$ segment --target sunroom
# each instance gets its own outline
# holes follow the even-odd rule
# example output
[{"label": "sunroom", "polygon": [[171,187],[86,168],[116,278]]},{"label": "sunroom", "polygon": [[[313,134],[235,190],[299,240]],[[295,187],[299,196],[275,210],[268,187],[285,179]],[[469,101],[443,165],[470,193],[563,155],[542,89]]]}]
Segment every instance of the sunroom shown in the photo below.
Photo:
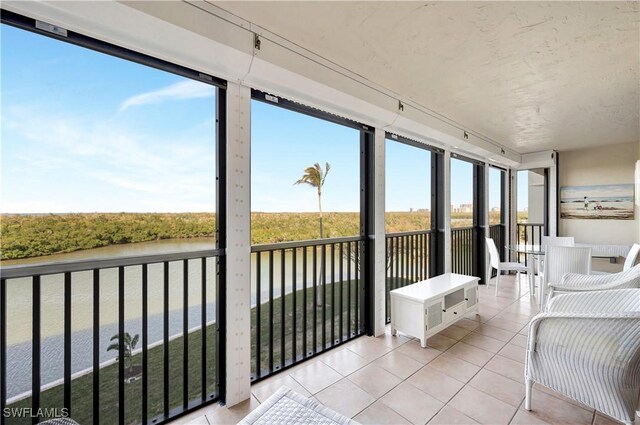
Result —
[{"label": "sunroom", "polygon": [[186,1],[6,1],[2,3],[2,145],[0,309],[0,420],[2,424],[53,423],[105,424],[218,423],[391,423],[584,424],[636,423],[640,382],[640,268],[635,264],[640,242],[636,187],[640,180],[640,8],[638,2],[224,2]]}]

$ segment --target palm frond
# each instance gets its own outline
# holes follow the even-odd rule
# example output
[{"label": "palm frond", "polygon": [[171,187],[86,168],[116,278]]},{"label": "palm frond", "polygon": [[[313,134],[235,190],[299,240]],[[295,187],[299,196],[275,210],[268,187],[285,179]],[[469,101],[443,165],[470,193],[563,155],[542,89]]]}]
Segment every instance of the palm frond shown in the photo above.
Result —
[{"label": "palm frond", "polygon": [[109,345],[106,351],[119,350],[119,344],[114,343],[114,344]]},{"label": "palm frond", "polygon": [[132,350],[135,349],[136,346],[139,340],[139,334],[136,334],[132,339],[130,345]]}]

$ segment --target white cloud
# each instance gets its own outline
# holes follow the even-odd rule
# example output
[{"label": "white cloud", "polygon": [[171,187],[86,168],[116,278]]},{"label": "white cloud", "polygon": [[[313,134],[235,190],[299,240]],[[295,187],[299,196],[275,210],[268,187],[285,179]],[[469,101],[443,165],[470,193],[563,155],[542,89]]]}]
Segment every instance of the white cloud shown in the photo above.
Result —
[{"label": "white cloud", "polygon": [[[210,131],[195,122],[175,134],[155,134],[141,133],[118,124],[117,119],[96,122],[79,119],[76,115],[60,113],[56,115],[33,108],[11,108],[2,112],[7,123],[8,136],[4,143],[13,145],[12,154],[3,158],[3,177],[16,177],[18,170],[23,178],[7,180],[2,195],[2,211],[23,212],[140,211],[199,211],[212,210],[215,201],[214,145]],[[35,193],[40,203],[27,202],[26,189]],[[77,193],[80,187],[94,187],[90,195]],[[29,169],[30,181],[24,181],[24,170]]]},{"label": "white cloud", "polygon": [[215,89],[211,86],[195,81],[189,80],[176,83],[166,87],[156,90],[136,95],[128,98],[120,105],[119,110],[123,111],[132,106],[139,106],[149,104],[155,104],[167,101],[209,97],[215,95]]}]

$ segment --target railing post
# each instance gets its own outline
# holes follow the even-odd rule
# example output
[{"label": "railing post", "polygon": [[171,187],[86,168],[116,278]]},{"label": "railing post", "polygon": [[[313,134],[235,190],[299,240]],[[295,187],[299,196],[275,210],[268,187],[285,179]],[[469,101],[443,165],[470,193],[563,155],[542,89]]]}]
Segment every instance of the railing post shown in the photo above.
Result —
[{"label": "railing post", "polygon": [[227,127],[227,202],[226,217],[227,221],[226,240],[226,274],[227,278],[226,305],[226,380],[225,396],[227,406],[232,406],[250,398],[251,372],[251,343],[250,339],[251,323],[250,297],[251,289],[250,193],[251,186],[250,177],[250,118],[251,96],[250,88],[229,81],[227,89]]},{"label": "railing post", "polygon": [[386,322],[385,299],[386,275],[386,256],[385,247],[386,247],[385,216],[385,131],[377,128],[375,131],[374,150],[374,171],[375,178],[373,195],[374,199],[374,247],[375,251],[374,282],[374,335],[378,336],[384,334]]}]

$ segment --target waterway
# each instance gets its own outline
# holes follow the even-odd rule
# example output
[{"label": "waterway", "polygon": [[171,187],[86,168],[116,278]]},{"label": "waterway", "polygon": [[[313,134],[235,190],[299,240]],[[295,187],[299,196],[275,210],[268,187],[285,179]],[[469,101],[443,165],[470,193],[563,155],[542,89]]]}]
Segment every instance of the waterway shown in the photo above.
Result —
[{"label": "waterway", "polygon": [[[7,280],[7,357],[8,399],[30,390],[32,363],[32,286],[30,277]],[[43,385],[63,378],[64,340],[64,275],[41,276],[41,381]],[[215,247],[213,238],[167,240],[112,246],[30,259],[3,261],[1,267],[107,258],[150,255],[166,253],[206,250]],[[93,271],[72,272],[72,318],[71,322],[72,372],[78,372],[92,367],[93,345]],[[118,288],[118,269],[100,269],[99,313],[100,333],[99,349],[101,363],[117,357],[116,351],[107,351],[112,336],[117,334],[119,293]],[[164,278],[163,264],[150,264],[148,268],[148,331],[150,345],[163,339]],[[142,266],[125,267],[125,331],[133,335],[142,333]],[[182,260],[169,263],[169,335],[177,335],[183,331],[183,279],[184,273]],[[280,297],[283,279],[286,293],[291,293],[294,277],[299,291],[304,280],[301,250],[297,255],[295,276],[293,271],[292,251],[284,253],[284,280],[281,253],[276,251],[273,258],[273,298]],[[188,328],[194,328],[202,323],[202,265],[200,259],[188,260]],[[209,257],[206,261],[206,319],[208,323],[215,321],[217,282],[216,276],[217,260]],[[267,302],[269,295],[269,256],[265,252],[261,259],[261,276],[260,303]],[[334,260],[335,280],[339,280],[339,268],[342,261],[344,280],[349,267],[354,278],[357,267],[345,251],[341,257],[336,248]],[[252,278],[251,305],[257,304],[256,254],[252,258]],[[310,287],[313,280],[313,258],[309,249],[307,263],[307,280]],[[332,282],[330,254],[327,249],[326,282]],[[234,279],[228,278],[228,289],[233,290]],[[316,278],[321,275],[317,267]]]}]

